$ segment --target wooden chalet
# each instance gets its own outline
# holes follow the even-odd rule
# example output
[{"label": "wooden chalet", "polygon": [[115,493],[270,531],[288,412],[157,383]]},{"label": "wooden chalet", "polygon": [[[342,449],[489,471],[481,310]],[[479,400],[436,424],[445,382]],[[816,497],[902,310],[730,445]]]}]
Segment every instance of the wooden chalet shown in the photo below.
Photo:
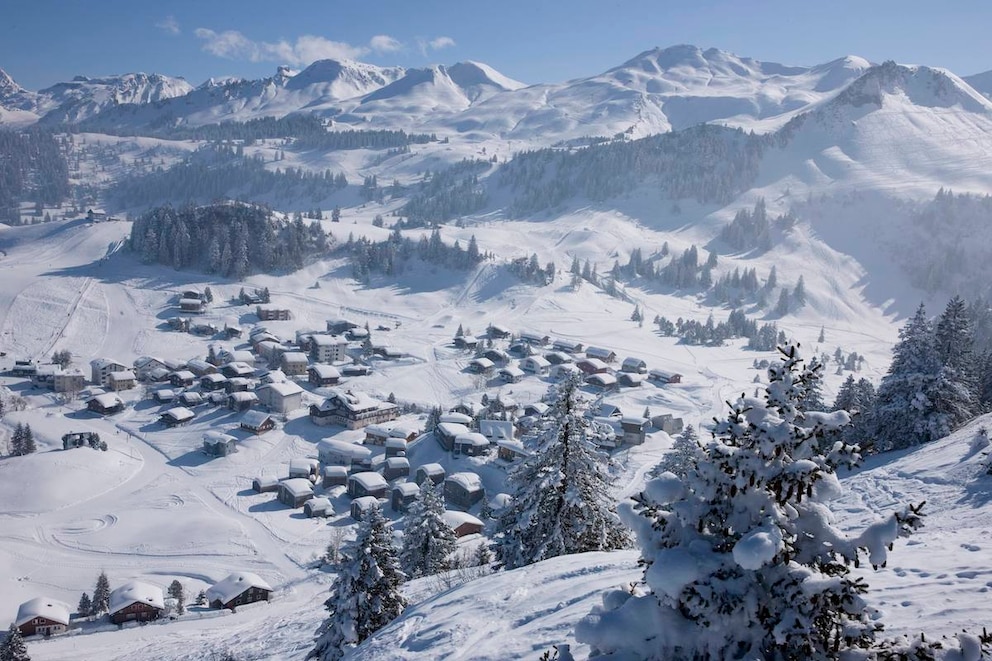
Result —
[{"label": "wooden chalet", "polygon": [[333,506],[329,499],[325,497],[314,497],[305,502],[303,508],[305,516],[309,518],[325,518],[334,515],[334,511]]},{"label": "wooden chalet", "polygon": [[36,635],[47,636],[63,633],[69,628],[71,607],[60,601],[43,597],[38,597],[23,603],[19,606],[14,624],[23,636],[32,636]]},{"label": "wooden chalet", "polygon": [[163,591],[160,587],[139,581],[132,581],[124,584],[111,592],[110,597],[109,613],[110,621],[118,625],[133,621],[142,622],[156,620],[165,612]]},{"label": "wooden chalet", "polygon": [[407,512],[411,504],[419,498],[420,487],[415,482],[402,482],[393,487],[391,494],[390,504],[393,511],[400,512]]},{"label": "wooden chalet", "polygon": [[292,320],[292,315],[291,310],[278,308],[257,306],[256,309],[256,316],[262,321],[277,321]]},{"label": "wooden chalet", "polygon": [[119,396],[114,393],[105,393],[94,397],[86,401],[87,409],[101,415],[107,415],[117,413],[123,410],[125,406],[123,401]]},{"label": "wooden chalet", "polygon": [[273,591],[268,583],[255,574],[247,572],[235,572],[206,590],[206,597],[209,605],[213,608],[223,608],[235,610],[237,606],[269,600]]},{"label": "wooden chalet", "polygon": [[398,478],[407,478],[410,474],[410,465],[409,460],[405,457],[395,456],[386,459],[382,469],[382,474],[385,480],[394,480]]},{"label": "wooden chalet", "polygon": [[340,335],[359,327],[359,325],[348,320],[335,318],[326,320],[326,332],[332,335]]},{"label": "wooden chalet", "polygon": [[443,520],[454,532],[457,539],[472,534],[481,534],[484,527],[483,522],[476,517],[465,512],[459,511],[446,510],[443,515]]},{"label": "wooden chalet", "polygon": [[226,396],[226,407],[233,411],[247,412],[258,403],[258,396],[253,392],[241,391],[232,392]]},{"label": "wooden chalet", "polygon": [[585,377],[585,382],[594,388],[602,391],[609,390],[616,388],[618,384],[618,380],[616,376],[608,373],[595,373]]},{"label": "wooden chalet", "polygon": [[371,468],[372,460],[372,452],[369,448],[362,445],[334,439],[325,439],[317,443],[318,458],[321,464],[328,466],[336,465],[359,468]]},{"label": "wooden chalet", "polygon": [[621,371],[630,373],[647,374],[648,371],[647,364],[644,360],[634,357],[626,357],[621,364]]},{"label": "wooden chalet", "polygon": [[279,485],[277,498],[280,503],[292,508],[298,508],[303,506],[306,501],[313,497],[313,485],[308,479],[302,478],[294,478],[279,481]]},{"label": "wooden chalet", "polygon": [[485,375],[491,373],[495,367],[495,363],[490,359],[483,357],[480,357],[470,360],[466,368],[467,371],[472,373]]},{"label": "wooden chalet", "polygon": [[453,445],[453,452],[456,454],[462,454],[468,456],[479,456],[487,453],[490,446],[490,442],[488,438],[482,434],[477,432],[470,432],[457,435],[454,440]]},{"label": "wooden chalet", "polygon": [[415,484],[420,485],[424,480],[429,479],[436,485],[441,484],[445,479],[446,475],[445,470],[441,464],[437,463],[430,463],[419,466],[415,473]]},{"label": "wooden chalet", "polygon": [[659,369],[651,369],[648,374],[648,379],[661,384],[677,384],[682,382],[682,375],[679,373],[671,372]]},{"label": "wooden chalet", "polygon": [[549,336],[534,332],[522,331],[518,336],[519,340],[526,343],[537,346],[545,346],[552,340]]},{"label": "wooden chalet", "polygon": [[306,353],[295,351],[289,351],[282,354],[279,365],[281,370],[288,376],[306,375],[309,365],[309,358]]},{"label": "wooden chalet", "polygon": [[520,363],[520,369],[528,373],[538,375],[547,375],[550,370],[551,364],[545,357],[534,355],[523,359]]},{"label": "wooden chalet", "polygon": [[512,336],[512,331],[508,328],[495,324],[490,324],[487,329],[487,336],[491,339],[500,339],[507,338]]},{"label": "wooden chalet", "polygon": [[227,377],[218,373],[212,373],[201,376],[199,383],[201,390],[206,391],[211,391],[226,390]]},{"label": "wooden chalet", "polygon": [[444,495],[446,500],[455,506],[467,509],[483,499],[484,493],[480,477],[476,473],[470,472],[459,472],[448,476],[444,481]]},{"label": "wooden chalet", "polygon": [[379,473],[371,471],[365,471],[350,475],[347,484],[347,493],[352,499],[367,496],[373,496],[377,498],[385,498],[389,488],[386,479]]},{"label": "wooden chalet", "polygon": [[322,476],[322,487],[326,489],[338,486],[346,486],[349,473],[349,467],[341,465],[330,465],[324,466],[321,472]]},{"label": "wooden chalet", "polygon": [[168,427],[174,427],[187,424],[194,419],[195,413],[191,410],[185,407],[173,407],[160,415],[159,422]]},{"label": "wooden chalet", "polygon": [[553,342],[552,347],[555,351],[571,354],[581,353],[584,347],[582,343],[559,338]]},{"label": "wooden chalet", "polygon": [[311,364],[307,370],[309,384],[319,387],[323,387],[336,385],[340,382],[341,374],[337,368],[331,365],[321,364]]},{"label": "wooden chalet", "polygon": [[357,498],[353,500],[350,506],[350,516],[357,521],[361,521],[368,512],[375,508],[380,508],[380,503],[378,498],[370,495]]},{"label": "wooden chalet", "polygon": [[239,421],[239,427],[243,430],[259,435],[271,430],[275,428],[275,419],[270,415],[261,411],[249,410],[242,415]]},{"label": "wooden chalet", "polygon": [[578,369],[583,373],[587,375],[606,373],[609,371],[609,366],[602,360],[595,358],[588,358],[577,361],[575,364]]},{"label": "wooden chalet", "polygon": [[454,422],[440,422],[434,430],[434,436],[445,450],[449,451],[453,450],[456,437],[462,434],[468,433],[470,430],[466,425]]},{"label": "wooden chalet", "polygon": [[203,451],[210,456],[225,456],[237,452],[237,437],[217,431],[208,431],[203,436]]},{"label": "wooden chalet", "polygon": [[622,440],[624,444],[631,445],[639,445],[644,443],[647,429],[651,427],[651,421],[646,418],[635,416],[626,416],[621,418]]},{"label": "wooden chalet", "polygon": [[310,405],[310,418],[313,423],[319,425],[328,425],[333,424],[343,426],[349,429],[359,429],[371,424],[380,423],[396,419],[399,415],[399,408],[394,404],[378,400],[365,393],[348,390],[343,392],[338,391],[318,405]]},{"label": "wooden chalet", "polygon": [[266,407],[271,411],[283,415],[302,407],[303,388],[291,380],[286,382],[266,384],[257,389],[256,394],[258,395],[260,404]]},{"label": "wooden chalet", "polygon": [[606,348],[590,346],[586,348],[585,353],[586,357],[592,359],[597,359],[608,363],[616,361],[617,357],[615,352]]}]

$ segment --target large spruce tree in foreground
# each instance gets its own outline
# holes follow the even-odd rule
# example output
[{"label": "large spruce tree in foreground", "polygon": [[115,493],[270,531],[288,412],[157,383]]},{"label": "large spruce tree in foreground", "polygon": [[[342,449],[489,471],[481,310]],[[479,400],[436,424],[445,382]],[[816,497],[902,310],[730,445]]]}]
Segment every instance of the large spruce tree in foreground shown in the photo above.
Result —
[{"label": "large spruce tree in foreground", "polygon": [[841,658],[845,652],[878,649],[875,637],[881,627],[863,598],[867,585],[849,572],[864,556],[874,567],[884,564],[893,541],[921,526],[920,507],[909,507],[851,536],[834,527],[827,502],[841,493],[835,469],[857,463],[858,448],[839,440],[824,450],[821,438],[842,428],[848,421],[847,412],[803,412],[800,405],[812,383],[820,377],[821,366],[815,359],[805,368],[796,348],[782,349],[783,359],[770,367],[764,399],[743,397],[732,403],[727,418],[716,423],[712,440],[703,447],[704,455],[682,480],[668,472],[649,482],[635,503],[621,507],[622,518],[635,530],[646,567],[643,584],[634,590],[617,590],[604,595],[604,605],[579,624],[576,638],[591,645],[595,658],[694,660],[710,659],[816,660]]},{"label": "large spruce tree in foreground", "polygon": [[554,402],[542,422],[544,428],[537,449],[512,472],[509,479],[514,488],[513,502],[499,518],[495,546],[498,563],[510,569],[558,556],[589,551],[618,549],[627,545],[628,537],[615,512],[611,481],[603,455],[592,445],[588,420],[583,416],[587,405],[580,397],[578,378],[565,379],[554,393]]},{"label": "large spruce tree in foreground", "polygon": [[444,519],[444,501],[435,484],[431,479],[425,479],[421,486],[418,500],[412,503],[405,517],[406,523],[400,555],[400,559],[403,570],[410,578],[437,574],[449,569],[449,559],[456,547],[456,537],[454,532]]}]

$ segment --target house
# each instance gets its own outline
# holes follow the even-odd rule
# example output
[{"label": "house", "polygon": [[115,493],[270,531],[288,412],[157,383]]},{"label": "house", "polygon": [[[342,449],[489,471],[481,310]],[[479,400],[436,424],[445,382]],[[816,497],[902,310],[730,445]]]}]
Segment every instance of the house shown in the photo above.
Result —
[{"label": "house", "polygon": [[430,463],[419,466],[415,474],[415,484],[420,485],[425,479],[430,479],[436,485],[441,484],[445,479],[446,474],[444,468],[438,463]]},{"label": "house", "polygon": [[609,369],[608,365],[600,359],[594,358],[581,359],[575,363],[576,367],[583,373],[587,375],[607,373]]},{"label": "house", "polygon": [[206,311],[206,302],[195,298],[179,298],[179,307],[181,312],[189,314],[200,314]]},{"label": "house", "polygon": [[496,365],[506,365],[511,359],[508,353],[499,349],[491,348],[483,352],[481,357],[490,360]]},{"label": "house", "polygon": [[467,416],[470,422],[476,416],[480,415],[486,411],[486,407],[480,402],[462,400],[450,409],[450,413],[458,413]]},{"label": "house", "polygon": [[303,375],[307,373],[307,369],[309,365],[309,358],[305,353],[297,351],[284,352],[280,360],[280,369],[288,376]]},{"label": "house", "polygon": [[650,420],[637,416],[626,416],[621,418],[622,442],[629,445],[639,445],[644,443],[646,436],[646,431],[651,425]]},{"label": "house", "polygon": [[453,340],[453,345],[459,349],[463,349],[474,350],[478,345],[478,340],[475,336],[465,335],[463,336],[456,336]]},{"label": "house", "polygon": [[324,364],[313,364],[308,367],[307,371],[309,383],[318,387],[322,387],[336,385],[340,382],[341,375],[338,369],[333,366]]},{"label": "house", "polygon": [[485,375],[491,373],[495,366],[494,362],[488,358],[480,357],[472,359],[469,363],[466,370],[472,373]]},{"label": "house", "polygon": [[447,477],[444,481],[444,495],[446,500],[453,505],[466,509],[483,499],[484,493],[480,477],[476,473],[468,472],[459,472]]},{"label": "house", "polygon": [[[275,421],[272,416],[263,412],[254,410],[247,410],[241,417],[239,421],[239,427],[243,430],[259,435],[275,428]],[[234,397],[240,393],[236,393],[228,397]],[[248,395],[254,393],[244,393]]]},{"label": "house", "polygon": [[403,357],[405,355],[402,351],[390,347],[384,344],[374,344],[372,348],[372,353],[375,355],[387,360],[396,360]]},{"label": "house", "polygon": [[386,460],[382,470],[383,477],[387,480],[393,480],[402,477],[408,477],[410,474],[410,465],[409,460],[405,457],[394,456]]},{"label": "house", "polygon": [[472,424],[473,418],[467,414],[454,411],[450,411],[441,415],[438,420],[439,423],[449,423],[467,426]]},{"label": "house", "polygon": [[289,507],[294,508],[302,507],[305,502],[313,497],[313,491],[312,484],[308,479],[302,478],[293,478],[280,481],[279,485],[277,498],[279,502]]},{"label": "house", "polygon": [[265,370],[258,375],[258,382],[263,385],[274,383],[281,383],[289,381],[289,380],[283,371],[279,369],[275,369],[271,370]]},{"label": "house", "polygon": [[552,347],[555,351],[570,354],[582,353],[583,349],[583,345],[582,343],[564,339],[557,339],[553,342]]},{"label": "house", "polygon": [[268,338],[253,344],[254,349],[257,354],[257,358],[254,362],[272,362],[279,358],[281,354],[288,350],[285,346],[280,343],[275,337],[268,339]]},{"label": "house", "polygon": [[683,422],[682,418],[676,418],[671,414],[662,414],[653,417],[651,421],[654,427],[661,430],[670,435],[680,433],[683,429]]},{"label": "house", "polygon": [[490,414],[495,415],[502,415],[504,420],[507,416],[511,416],[516,412],[519,407],[518,403],[511,398],[500,393],[497,397],[487,402],[486,406]]},{"label": "house", "polygon": [[20,604],[14,624],[24,637],[37,635],[48,636],[64,632],[69,628],[71,607],[60,601],[43,597],[38,597]]},{"label": "house", "polygon": [[239,606],[262,601],[268,601],[273,591],[268,583],[255,574],[247,572],[235,572],[206,590],[207,603],[213,608],[224,608],[234,610]]},{"label": "house", "polygon": [[201,376],[199,383],[201,390],[208,391],[226,390],[227,377],[221,374],[215,373],[214,373]]},{"label": "house", "polygon": [[176,391],[170,388],[160,388],[155,391],[152,396],[155,402],[160,403],[165,403],[172,402],[176,397]]},{"label": "house", "polygon": [[546,358],[535,355],[523,359],[520,363],[520,369],[526,372],[537,375],[547,375],[550,370],[551,364]]},{"label": "house", "polygon": [[55,374],[62,369],[59,365],[52,364],[46,365],[38,365],[35,370],[34,374],[31,375],[31,381],[33,386],[40,387],[52,387]]},{"label": "house", "polygon": [[393,487],[390,502],[392,510],[398,512],[407,512],[410,506],[419,496],[420,487],[415,482],[402,482]]},{"label": "house", "polygon": [[236,361],[225,364],[221,368],[221,373],[229,379],[234,378],[245,378],[252,377],[255,372],[255,368],[251,365],[245,362]]},{"label": "house", "polygon": [[328,334],[335,335],[341,335],[352,329],[358,328],[358,324],[352,322],[348,320],[335,318],[326,320],[326,329]]},{"label": "house", "polygon": [[514,435],[513,423],[511,421],[483,419],[479,421],[479,432],[487,439],[490,444],[494,444],[503,439],[512,439]]},{"label": "house", "polygon": [[399,415],[399,408],[394,404],[378,400],[365,393],[348,390],[343,392],[338,391],[326,399],[319,405],[310,405],[310,418],[313,423],[321,426],[333,424],[340,425],[350,429],[359,429],[368,425],[396,419]]},{"label": "house", "polygon": [[468,433],[470,430],[466,425],[453,422],[440,422],[435,429],[434,436],[445,450],[452,451],[455,439],[458,435]]},{"label": "house", "polygon": [[364,427],[365,436],[364,443],[367,445],[385,445],[386,441],[390,438],[391,425],[385,424],[375,424]]},{"label": "house", "polygon": [[497,376],[505,382],[508,383],[518,383],[525,375],[524,371],[516,366],[512,365],[502,368],[497,371]]},{"label": "house", "polygon": [[550,365],[555,366],[565,364],[569,364],[574,362],[574,358],[570,355],[564,352],[558,351],[554,351],[544,354],[544,358],[548,361]]},{"label": "house", "polygon": [[322,487],[326,489],[336,486],[342,486],[347,484],[347,480],[349,473],[348,467],[344,466],[333,465],[322,468]]},{"label": "house", "polygon": [[164,599],[163,592],[160,587],[139,581],[130,581],[113,590],[110,595],[109,612],[110,620],[115,624],[121,624],[132,621],[144,622],[158,619],[164,612]]},{"label": "house", "polygon": [[250,365],[255,362],[255,355],[248,349],[234,350],[223,349],[217,353],[218,362],[222,365],[230,363],[244,363]]},{"label": "house", "polygon": [[320,463],[317,459],[301,458],[295,458],[290,460],[288,471],[288,478],[304,478],[309,480],[311,476],[316,477],[319,471]]},{"label": "house", "polygon": [[373,496],[377,498],[385,498],[388,491],[388,484],[385,478],[379,473],[371,471],[363,471],[349,476],[347,483],[347,492],[350,498],[360,498],[366,496]]},{"label": "house", "polygon": [[107,415],[117,413],[123,410],[125,405],[119,396],[113,393],[108,393],[94,396],[86,402],[88,410],[92,411],[101,415]]},{"label": "house", "polygon": [[292,319],[291,311],[288,309],[282,309],[271,307],[256,306],[256,316],[262,321],[280,321]]},{"label": "house", "polygon": [[232,377],[227,380],[225,384],[225,392],[229,394],[240,392],[247,392],[251,390],[253,384],[250,380],[244,377]]},{"label": "house", "polygon": [[535,354],[535,349],[531,344],[521,341],[517,341],[509,346],[507,351],[512,356],[523,358]]},{"label": "house", "polygon": [[343,376],[349,377],[366,376],[372,372],[372,368],[366,365],[353,364],[351,365],[346,365],[341,368],[341,372]]},{"label": "house", "polygon": [[652,369],[648,374],[648,379],[661,384],[674,384],[681,383],[682,379],[682,375],[681,374],[659,369]]},{"label": "house", "polygon": [[130,370],[110,372],[106,387],[115,392],[127,390],[135,388],[136,384],[136,379],[134,373]]},{"label": "house", "polygon": [[585,354],[588,359],[597,359],[606,362],[612,362],[616,361],[617,357],[614,351],[604,348],[591,346],[586,348]]},{"label": "house", "polygon": [[210,456],[225,456],[237,452],[237,437],[217,431],[208,431],[202,436],[203,446],[203,451]]},{"label": "house", "polygon": [[547,345],[550,341],[550,337],[539,333],[524,331],[519,334],[518,339],[523,342],[533,345],[542,346]]},{"label": "house", "polygon": [[523,446],[521,441],[510,439],[501,439],[496,442],[497,446],[497,455],[499,459],[511,463],[521,458],[525,458],[533,454]]},{"label": "house", "polygon": [[258,493],[265,493],[278,491],[281,483],[279,479],[273,476],[267,477],[257,477],[252,480],[252,489]]},{"label": "house", "polygon": [[100,436],[95,432],[72,432],[62,435],[63,449],[66,450],[87,446],[93,448],[100,447]]},{"label": "house", "polygon": [[357,521],[361,521],[366,513],[375,507],[380,507],[379,499],[374,496],[363,496],[353,500],[350,507],[350,516]]},{"label": "house", "polygon": [[487,329],[487,336],[492,339],[499,339],[511,337],[512,331],[505,327],[494,324],[490,324]]},{"label": "house", "polygon": [[628,357],[623,360],[621,367],[621,371],[630,373],[643,374],[647,374],[648,370],[646,362],[644,360],[634,357]]},{"label": "house", "polygon": [[358,466],[371,466],[372,452],[369,448],[349,442],[331,439],[326,439],[318,442],[317,447],[319,461],[325,465]]},{"label": "house", "polygon": [[347,351],[347,342],[335,336],[323,334],[315,334],[311,336],[310,350],[310,354],[314,361],[321,363],[331,363],[343,361],[348,358]]},{"label": "house", "polygon": [[471,534],[481,534],[484,527],[483,522],[476,517],[466,512],[446,510],[443,515],[443,520],[454,532],[457,539]]},{"label": "house", "polygon": [[256,393],[259,399],[260,404],[266,407],[271,411],[284,415],[292,411],[302,407],[303,388],[294,382],[288,381],[281,383],[269,383],[257,389]]},{"label": "house", "polygon": [[470,432],[457,435],[454,440],[453,447],[454,454],[463,454],[469,456],[477,456],[485,454],[488,450],[490,445],[489,439],[481,433],[475,432]]},{"label": "house", "polygon": [[151,383],[159,383],[168,381],[172,371],[166,367],[159,368],[154,368],[147,372],[146,376],[146,380]]},{"label": "house", "polygon": [[191,319],[188,317],[180,317],[170,317],[167,322],[171,330],[178,332],[188,332],[190,327]]},{"label": "house", "polygon": [[623,387],[640,387],[646,379],[646,374],[622,372],[617,375],[618,384]]},{"label": "house", "polygon": [[196,379],[196,375],[190,370],[182,370],[172,373],[170,376],[170,383],[175,387],[187,387],[192,386]]},{"label": "house", "polygon": [[[28,360],[16,360],[11,370],[11,375],[17,377],[29,377],[36,373],[37,368],[29,358]],[[94,383],[98,383],[95,380]]]},{"label": "house", "polygon": [[56,393],[77,393],[83,389],[86,385],[86,377],[80,369],[58,370],[53,374],[51,386]]},{"label": "house", "polygon": [[582,371],[573,363],[555,365],[551,370],[550,375],[551,378],[559,381],[574,375],[582,374]]},{"label": "house", "polygon": [[524,406],[523,411],[524,416],[538,417],[538,418],[546,415],[550,409],[549,405],[543,402],[534,402]]},{"label": "house", "polygon": [[386,459],[393,457],[400,457],[406,455],[408,443],[405,438],[388,438],[385,443],[385,455]]},{"label": "house", "polygon": [[304,515],[309,518],[314,518],[318,517],[325,518],[333,515],[334,511],[333,507],[329,499],[325,497],[314,497],[304,503]]},{"label": "house", "polygon": [[589,375],[585,378],[585,382],[596,389],[603,390],[607,390],[616,388],[618,383],[617,377],[608,373],[598,373]]},{"label": "house", "polygon": [[205,360],[197,359],[192,359],[186,363],[186,368],[197,377],[201,377],[209,374],[213,374],[217,372],[217,366]]},{"label": "house", "polygon": [[205,402],[203,395],[201,393],[193,391],[187,391],[179,395],[179,401],[183,406],[190,407],[197,406]]},{"label": "house", "polygon": [[136,359],[133,363],[133,369],[139,381],[148,381],[150,371],[166,367],[163,361],[157,358],[149,356],[143,356]]},{"label": "house", "polygon": [[358,341],[366,339],[370,336],[369,330],[365,328],[355,327],[345,332],[345,337],[351,341]]},{"label": "house", "polygon": [[259,401],[257,396],[254,392],[238,391],[227,394],[226,402],[227,408],[234,411],[243,412],[248,411]]},{"label": "house", "polygon": [[185,407],[174,407],[161,414],[159,418],[159,422],[168,427],[174,427],[187,424],[194,419],[195,413],[191,410]]}]

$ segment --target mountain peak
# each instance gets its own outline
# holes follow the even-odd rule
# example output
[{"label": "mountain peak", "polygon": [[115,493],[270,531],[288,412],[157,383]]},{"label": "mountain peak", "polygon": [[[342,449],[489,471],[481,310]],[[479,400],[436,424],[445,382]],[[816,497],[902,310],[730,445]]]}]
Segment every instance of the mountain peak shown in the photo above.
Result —
[{"label": "mountain peak", "polygon": [[837,96],[833,103],[857,107],[869,104],[881,107],[887,97],[899,95],[904,96],[916,106],[945,108],[955,106],[974,112],[992,112],[992,104],[961,79],[949,71],[933,67],[901,65],[890,60],[870,67]]}]

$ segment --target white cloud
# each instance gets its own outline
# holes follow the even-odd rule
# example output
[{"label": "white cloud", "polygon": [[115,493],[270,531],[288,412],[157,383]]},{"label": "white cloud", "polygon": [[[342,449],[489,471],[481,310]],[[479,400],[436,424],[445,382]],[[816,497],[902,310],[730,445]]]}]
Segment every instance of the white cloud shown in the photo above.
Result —
[{"label": "white cloud", "polygon": [[393,37],[386,35],[375,35],[370,40],[369,45],[372,50],[381,53],[386,53],[399,51],[403,48],[403,44]]},{"label": "white cloud", "polygon": [[417,38],[418,49],[423,56],[427,57],[430,51],[456,46],[456,42],[453,38],[446,36],[441,36],[431,39]]},{"label": "white cloud", "polygon": [[170,15],[155,24],[156,27],[171,35],[179,35],[181,32],[179,24],[175,17]]},{"label": "white cloud", "polygon": [[205,28],[197,28],[193,33],[203,41],[203,50],[221,58],[247,60],[253,62],[272,61],[295,66],[305,66],[320,59],[353,59],[363,56],[377,46],[400,44],[395,39],[382,35],[373,38],[370,47],[356,46],[343,42],[332,41],[320,36],[310,35],[299,36],[294,42],[282,40],[276,42],[254,41],[234,29],[218,32]]}]

